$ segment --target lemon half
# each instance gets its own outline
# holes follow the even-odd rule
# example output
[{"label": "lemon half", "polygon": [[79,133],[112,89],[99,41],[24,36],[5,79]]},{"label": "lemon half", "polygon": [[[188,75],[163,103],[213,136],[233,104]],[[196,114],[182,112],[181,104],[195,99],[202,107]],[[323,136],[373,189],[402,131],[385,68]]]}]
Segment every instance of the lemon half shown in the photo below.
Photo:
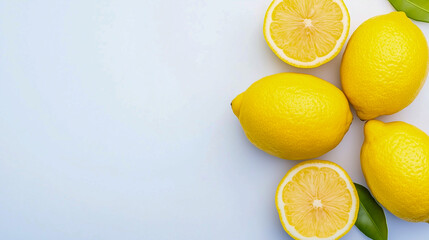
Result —
[{"label": "lemon half", "polygon": [[309,160],[301,163],[290,169],[280,183],[276,193],[276,204],[282,224],[286,232],[295,239],[305,240],[310,239],[338,239],[347,233],[352,227],[356,221],[359,208],[359,200],[357,192],[352,181],[344,169],[332,162],[320,160]]},{"label": "lemon half", "polygon": [[269,7],[266,13],[264,23],[264,36],[269,46],[280,59],[289,64],[297,67],[310,68],[319,66],[333,59],[340,51],[345,42],[349,31],[350,19],[346,6],[342,0],[274,0]]}]

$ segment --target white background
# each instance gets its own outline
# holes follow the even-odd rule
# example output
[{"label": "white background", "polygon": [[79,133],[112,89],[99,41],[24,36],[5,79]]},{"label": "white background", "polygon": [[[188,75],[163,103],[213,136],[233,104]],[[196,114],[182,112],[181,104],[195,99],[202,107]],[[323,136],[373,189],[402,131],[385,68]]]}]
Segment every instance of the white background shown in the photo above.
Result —
[{"label": "white background", "polygon": [[[281,226],[274,203],[274,197],[277,184],[290,167],[298,163],[273,157],[255,148],[246,138],[238,121],[230,109],[231,100],[255,81],[267,75],[282,72],[311,73],[340,87],[339,69],[342,53],[329,63],[312,70],[298,69],[287,65],[277,58],[265,43],[262,32],[263,17],[271,0],[187,0],[141,1],[135,0],[75,1],[0,0],[0,240],[80,240],[147,239],[151,240],[290,239]],[[339,146],[320,158],[336,162],[344,168],[355,182],[365,184],[359,161],[359,152],[363,139],[362,122],[355,117],[349,131]],[[401,120],[414,124],[429,134],[429,84],[426,84],[415,101],[400,113],[379,119],[386,121]],[[346,4],[351,16],[351,34],[365,19],[394,10],[387,0],[347,0]],[[386,212],[390,239],[429,239],[429,225],[424,223],[408,223]],[[344,239],[367,239],[354,226]],[[429,23],[417,24],[429,39]]]}]

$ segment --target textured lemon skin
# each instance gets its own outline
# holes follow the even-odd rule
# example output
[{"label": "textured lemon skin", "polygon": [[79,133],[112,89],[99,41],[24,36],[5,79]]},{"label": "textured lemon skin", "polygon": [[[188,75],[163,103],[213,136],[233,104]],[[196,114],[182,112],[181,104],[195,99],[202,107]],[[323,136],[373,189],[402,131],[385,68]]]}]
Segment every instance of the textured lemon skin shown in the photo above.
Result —
[{"label": "textured lemon skin", "polygon": [[351,124],[352,116],[348,102],[343,92],[330,83],[319,78],[307,74],[289,73],[280,73],[263,78],[253,84],[244,92],[236,97],[232,103],[232,108],[239,120],[247,137],[255,146],[264,151],[280,158],[292,160],[300,160],[318,157],[329,151],[339,144]]},{"label": "textured lemon skin", "polygon": [[407,221],[414,222],[429,222],[429,136],[417,128],[409,124],[402,122],[396,122],[386,123],[376,120],[371,120],[365,124],[364,130],[365,138],[361,151],[361,166],[368,185],[375,198],[387,209],[396,216]]},{"label": "textured lemon skin", "polygon": [[[288,232],[287,223],[283,220],[282,215],[282,211],[280,205],[278,201],[278,196],[282,195],[283,188],[282,190],[281,186],[282,184],[293,170],[294,170],[304,165],[318,164],[322,164],[331,165],[338,168],[342,170],[347,178],[346,180],[350,183],[353,189],[353,194],[357,200],[354,206],[356,210],[353,218],[352,221],[354,223],[356,222],[359,210],[359,199],[357,191],[354,184],[350,177],[344,169],[340,166],[335,163],[325,160],[319,160],[315,159],[317,160],[310,160],[302,162],[296,165],[289,170],[280,182],[277,188],[275,201],[277,210],[278,211],[280,220],[282,225],[284,229],[292,238],[296,240],[300,240],[299,238],[295,236],[289,231]],[[333,239],[335,240],[339,239],[349,232],[350,230],[353,226],[353,224],[351,224],[346,231],[337,238]]]},{"label": "textured lemon skin", "polygon": [[428,46],[425,37],[419,28],[407,18],[403,12],[394,12],[389,14],[378,16],[365,21],[352,35],[344,53],[341,66],[341,80],[343,90],[350,102],[354,106],[360,119],[367,120],[383,115],[393,114],[401,110],[410,104],[418,94],[425,81],[428,67]]}]

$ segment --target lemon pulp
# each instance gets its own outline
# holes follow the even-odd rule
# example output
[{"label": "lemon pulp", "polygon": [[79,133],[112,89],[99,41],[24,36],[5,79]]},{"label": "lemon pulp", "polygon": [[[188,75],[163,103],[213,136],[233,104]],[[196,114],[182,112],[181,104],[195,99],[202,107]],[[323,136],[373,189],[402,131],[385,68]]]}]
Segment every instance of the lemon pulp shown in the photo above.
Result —
[{"label": "lemon pulp", "polygon": [[358,200],[356,191],[353,184],[350,179],[342,169],[336,164],[325,161],[307,161],[290,170],[280,184],[277,193],[277,206],[279,210],[281,220],[286,231],[294,237],[300,239],[329,239],[338,238],[345,234],[353,225],[356,219],[358,210]]},{"label": "lemon pulp", "polygon": [[267,12],[264,27],[264,34],[269,45],[276,54],[284,61],[292,65],[300,67],[314,67],[322,64],[330,60],[337,55],[345,41],[348,33],[349,25],[349,16],[346,8],[344,4],[341,0],[274,0]]}]

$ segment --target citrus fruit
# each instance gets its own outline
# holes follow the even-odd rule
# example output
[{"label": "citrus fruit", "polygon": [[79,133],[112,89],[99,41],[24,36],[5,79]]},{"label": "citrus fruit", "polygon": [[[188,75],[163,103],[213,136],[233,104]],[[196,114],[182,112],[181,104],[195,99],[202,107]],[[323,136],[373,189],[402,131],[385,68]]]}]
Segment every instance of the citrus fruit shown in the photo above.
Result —
[{"label": "citrus fruit", "polygon": [[364,128],[365,138],[361,152],[361,163],[363,172],[367,183],[373,195],[385,208],[398,217],[411,222],[429,222],[429,136],[417,128],[409,124],[402,122],[396,122],[386,123],[376,120],[371,120],[366,123]]},{"label": "citrus fruit", "polygon": [[356,110],[358,117],[363,120],[373,119],[381,115],[386,115],[396,113],[410,104],[418,94],[425,81],[428,68],[428,47],[425,37],[420,29],[402,12],[395,12],[375,17],[368,20],[358,27],[351,37],[346,48],[341,65],[341,79],[343,91]]},{"label": "citrus fruit", "polygon": [[247,137],[255,146],[277,157],[292,160],[299,160],[312,158],[320,156],[337,146],[347,131],[352,121],[352,116],[347,99],[340,90],[330,83],[312,75],[293,73],[280,73],[263,78],[255,82],[244,92],[238,95],[232,102],[232,110],[238,118]]},{"label": "citrus fruit", "polygon": [[302,240],[309,239],[313,240],[318,239],[338,239],[347,233],[352,227],[356,221],[359,208],[359,200],[357,192],[352,181],[344,169],[332,162],[319,160],[304,161],[290,169],[281,181],[277,189],[276,196],[276,204],[280,219],[286,232],[294,238]]},{"label": "citrus fruit", "polygon": [[348,34],[350,22],[350,18],[346,7],[342,0],[274,0],[269,7],[266,13],[264,23],[264,36],[269,46],[277,56],[285,62],[296,67],[309,68],[320,66],[334,58],[340,51],[345,42]]}]

